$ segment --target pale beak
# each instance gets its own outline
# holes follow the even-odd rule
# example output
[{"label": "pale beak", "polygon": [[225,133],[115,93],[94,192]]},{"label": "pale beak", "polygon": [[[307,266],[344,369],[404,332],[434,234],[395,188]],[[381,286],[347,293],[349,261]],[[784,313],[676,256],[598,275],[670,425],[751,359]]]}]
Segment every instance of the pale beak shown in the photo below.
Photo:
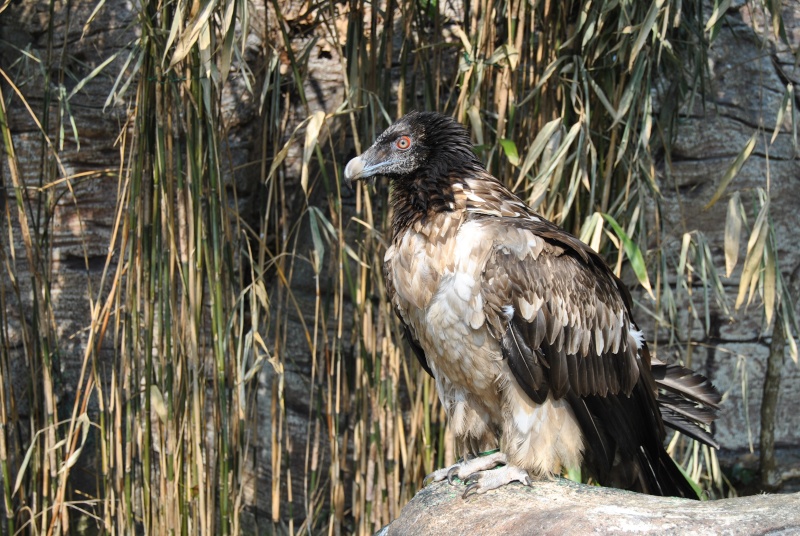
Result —
[{"label": "pale beak", "polygon": [[359,176],[364,170],[364,162],[359,155],[349,161],[345,169],[344,173],[345,179],[345,183],[349,188],[351,185],[353,180],[358,180]]}]

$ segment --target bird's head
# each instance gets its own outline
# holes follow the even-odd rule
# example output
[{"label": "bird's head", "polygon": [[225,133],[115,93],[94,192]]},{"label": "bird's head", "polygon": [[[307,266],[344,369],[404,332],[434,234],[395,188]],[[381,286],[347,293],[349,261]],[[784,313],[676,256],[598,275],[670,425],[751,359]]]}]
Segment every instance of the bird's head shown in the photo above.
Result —
[{"label": "bird's head", "polygon": [[414,180],[418,181],[447,182],[459,172],[483,167],[472,150],[472,145],[468,131],[460,124],[448,116],[433,112],[410,112],[394,123],[378,137],[374,144],[362,154],[350,160],[345,169],[345,182],[349,185],[353,181],[385,176],[394,181]]}]

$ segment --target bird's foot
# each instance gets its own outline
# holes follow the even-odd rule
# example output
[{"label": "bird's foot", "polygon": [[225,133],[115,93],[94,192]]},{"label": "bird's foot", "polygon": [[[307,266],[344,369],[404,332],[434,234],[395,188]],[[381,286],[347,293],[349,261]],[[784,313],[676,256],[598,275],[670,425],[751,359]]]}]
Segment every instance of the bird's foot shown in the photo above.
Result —
[{"label": "bird's foot", "polygon": [[504,453],[498,451],[488,455],[471,458],[465,458],[451,466],[434,471],[425,477],[424,481],[424,485],[440,481],[447,479],[450,484],[455,484],[454,479],[457,478],[464,482],[473,474],[491,469],[499,465],[507,463],[507,459]]},{"label": "bird's foot", "polygon": [[527,486],[531,486],[531,479],[527,471],[523,468],[511,465],[506,465],[490,470],[485,470],[476,472],[468,476],[464,482],[468,484],[462,496],[463,498],[467,498],[470,494],[482,494],[490,490],[496,489],[512,482],[517,481]]}]

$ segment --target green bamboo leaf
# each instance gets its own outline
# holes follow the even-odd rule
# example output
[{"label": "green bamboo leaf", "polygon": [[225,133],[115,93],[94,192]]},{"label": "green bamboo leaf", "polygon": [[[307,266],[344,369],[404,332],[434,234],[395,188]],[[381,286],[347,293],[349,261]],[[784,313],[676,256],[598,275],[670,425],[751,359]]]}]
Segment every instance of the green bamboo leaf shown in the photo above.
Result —
[{"label": "green bamboo leaf", "polygon": [[657,0],[651,4],[644,21],[639,28],[639,32],[632,48],[628,65],[628,69],[632,71],[636,58],[644,45],[647,38],[653,30],[657,16],[665,0]]},{"label": "green bamboo leaf", "polygon": [[623,244],[624,251],[639,282],[648,292],[651,298],[655,299],[650,282],[643,256],[639,247],[632,241],[628,235],[611,215],[604,213],[602,215],[614,231]]},{"label": "green bamboo leaf", "polygon": [[738,174],[741,168],[751,154],[756,144],[758,131],[755,131],[745,146],[730,166],[721,180],[717,188],[710,201],[705,205],[704,210],[711,208],[721,197],[734,177]]},{"label": "green bamboo leaf", "polygon": [[33,453],[38,444],[37,441],[38,437],[42,432],[44,430],[40,430],[30,439],[30,444],[22,461],[19,467],[13,490],[11,495],[15,495],[21,485],[25,472],[26,471]]},{"label": "green bamboo leaf", "polygon": [[551,139],[558,132],[560,137],[561,117],[547,122],[538,133],[533,141],[529,146],[525,159],[520,170],[518,181],[515,186],[515,190],[536,161],[540,156]]},{"label": "green bamboo leaf", "polygon": [[122,49],[109,57],[99,65],[92,70],[88,75],[78,82],[78,83],[65,99],[69,100],[85,86],[89,82],[95,78],[98,74],[104,70],[106,66],[116,59],[122,52]]},{"label": "green bamboo leaf", "polygon": [[514,141],[506,138],[498,140],[506,156],[511,164],[516,167],[519,165],[520,160],[516,145]]},{"label": "green bamboo leaf", "polygon": [[226,3],[222,26],[220,30],[224,35],[222,48],[219,52],[220,58],[219,65],[221,81],[224,83],[229,74],[235,47],[234,46],[234,41],[236,33],[236,28],[234,23],[235,17],[235,0],[228,0]]},{"label": "green bamboo leaf", "polygon": [[730,7],[731,3],[731,0],[722,0],[722,2],[715,2],[714,9],[713,7],[712,13],[705,27],[706,32],[710,31],[722,18]]},{"label": "green bamboo leaf", "polygon": [[738,260],[742,223],[742,219],[740,207],[740,194],[737,190],[729,200],[724,237],[724,246],[726,269],[726,276],[729,277],[736,265]]}]

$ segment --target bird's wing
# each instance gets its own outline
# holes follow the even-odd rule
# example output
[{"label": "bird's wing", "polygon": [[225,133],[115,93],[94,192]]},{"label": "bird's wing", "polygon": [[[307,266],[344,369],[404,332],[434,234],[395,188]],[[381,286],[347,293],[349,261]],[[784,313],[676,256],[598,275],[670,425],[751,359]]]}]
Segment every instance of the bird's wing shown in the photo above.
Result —
[{"label": "bird's wing", "polygon": [[622,292],[623,287],[599,258],[581,242],[548,222],[524,218],[503,218],[474,216],[495,229],[492,234],[496,239],[482,276],[486,318],[494,335],[500,340],[504,356],[518,383],[535,402],[542,403],[549,395],[556,399],[564,398],[570,390],[580,396],[619,394],[629,395],[640,378],[642,365],[637,354],[642,343],[641,334],[631,320],[627,294]]}]

